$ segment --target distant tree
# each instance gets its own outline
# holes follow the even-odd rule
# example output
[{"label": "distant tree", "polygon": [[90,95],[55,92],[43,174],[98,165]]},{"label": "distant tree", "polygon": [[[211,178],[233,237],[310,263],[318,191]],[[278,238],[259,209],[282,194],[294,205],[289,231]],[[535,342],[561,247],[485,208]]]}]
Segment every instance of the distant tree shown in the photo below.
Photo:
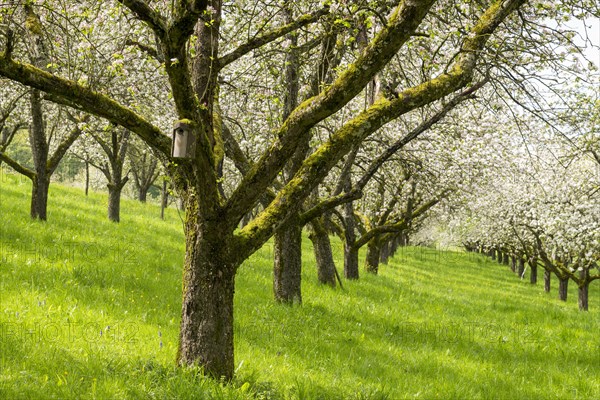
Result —
[{"label": "distant tree", "polygon": [[162,171],[158,158],[152,154],[152,152],[144,142],[140,143],[133,137],[129,139],[129,163],[133,179],[133,183],[136,189],[137,195],[137,199],[141,202],[146,202],[148,192],[160,175]]},{"label": "distant tree", "polygon": [[126,165],[127,151],[129,146],[130,132],[123,128],[109,125],[101,131],[93,131],[89,133],[102,150],[104,156],[98,161],[93,159],[89,161],[91,165],[100,170],[107,180],[108,196],[108,219],[114,222],[120,222],[120,207],[122,190],[129,180],[129,172],[125,171]]}]

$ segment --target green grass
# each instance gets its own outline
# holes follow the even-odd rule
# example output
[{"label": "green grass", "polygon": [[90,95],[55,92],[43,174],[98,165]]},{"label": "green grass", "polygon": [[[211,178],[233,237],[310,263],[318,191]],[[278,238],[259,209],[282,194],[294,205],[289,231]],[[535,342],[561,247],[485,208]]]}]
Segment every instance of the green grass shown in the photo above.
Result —
[{"label": "green grass", "polygon": [[[118,399],[258,398],[291,399],[475,398],[504,399],[600,398],[600,285],[595,281],[590,288],[590,313],[577,312],[576,288],[572,283],[567,304],[557,300],[555,279],[552,294],[518,280],[506,267],[479,256],[406,247],[376,277],[363,274],[359,282],[345,282],[345,291],[318,286],[310,244],[304,241],[303,306],[280,306],[271,301],[272,248],[268,243],[242,267],[237,277],[235,335],[237,376],[231,385],[204,378],[198,369],[174,367],[181,300],[181,268],[184,251],[181,221],[176,210],[169,209],[165,221],[160,220],[158,207],[124,199],[120,225],[106,220],[106,195],[93,193],[87,198],[77,189],[51,186],[48,223],[30,221],[28,214],[30,183],[18,177],[5,174],[0,176],[0,399],[60,398]],[[334,240],[336,261],[341,268],[341,244]]]}]

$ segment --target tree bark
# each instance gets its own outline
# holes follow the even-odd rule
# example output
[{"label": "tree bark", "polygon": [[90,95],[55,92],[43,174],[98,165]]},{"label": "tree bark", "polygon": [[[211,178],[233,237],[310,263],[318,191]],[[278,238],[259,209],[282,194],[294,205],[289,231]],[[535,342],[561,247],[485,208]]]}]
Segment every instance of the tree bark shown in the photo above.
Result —
[{"label": "tree bark", "polygon": [[120,208],[121,194],[123,186],[116,184],[111,183],[107,185],[108,189],[108,217],[110,221],[116,222],[120,222]]},{"label": "tree bark", "polygon": [[352,202],[344,204],[344,211],[343,215],[345,228],[344,231],[344,275],[346,279],[354,280],[359,279],[359,274],[358,249],[353,247],[356,240],[356,222],[354,218],[354,212]]},{"label": "tree bark", "polygon": [[365,266],[365,270],[370,273],[374,274],[378,274],[378,270],[381,250],[381,245],[378,238],[370,240],[367,246],[367,250]]},{"label": "tree bark", "polygon": [[310,240],[312,241],[317,269],[318,282],[332,287],[336,287],[336,271],[329,236],[323,222],[322,217],[314,219],[311,223],[312,231],[309,236]]},{"label": "tree bark", "polygon": [[218,378],[232,379],[234,370],[233,311],[234,289],[234,277],[239,262],[231,260],[234,250],[227,247],[233,241],[223,231],[222,224],[202,220],[198,214],[197,200],[187,198],[186,203],[186,221],[185,225],[186,247],[183,281],[183,299],[180,338],[177,358],[179,365],[199,365],[203,367],[206,374]]},{"label": "tree bark", "polygon": [[149,187],[139,187],[138,190],[138,200],[143,203],[146,203],[147,199],[147,193],[149,189]]},{"label": "tree bark", "polygon": [[46,138],[41,97],[39,90],[32,90],[30,96],[31,120],[31,125],[29,131],[29,139],[31,147],[35,174],[32,180],[32,195],[31,200],[30,215],[32,219],[47,220],[47,205],[50,176],[47,169],[49,149]]},{"label": "tree bark", "polygon": [[38,219],[43,221],[47,221],[47,207],[49,187],[49,178],[42,174],[42,178],[39,173],[32,179],[32,191],[30,215],[32,219]]},{"label": "tree bark", "polygon": [[[289,219],[287,223],[275,233],[274,244],[274,295],[277,302],[289,304],[302,302],[301,290],[302,246],[302,226],[297,219],[297,213]],[[298,38],[295,33],[286,36],[287,51],[285,69],[284,68],[286,90],[282,115],[282,120],[287,120],[291,113],[298,105],[299,87],[299,56],[297,48]],[[296,147],[295,153],[284,168],[284,175],[288,183],[300,168],[309,148],[309,136]],[[286,23],[291,23],[293,19],[293,14],[288,0],[283,7]]]},{"label": "tree bark", "polygon": [[518,275],[519,279],[523,279],[525,270],[525,260],[523,256],[521,254],[518,258]]},{"label": "tree bark", "polygon": [[532,284],[536,284],[537,282],[537,273],[538,271],[537,258],[533,257],[529,262],[530,268],[531,269],[530,276],[530,283]]},{"label": "tree bark", "polygon": [[394,236],[390,243],[390,246],[389,257],[393,257],[396,253],[401,244],[401,233]]},{"label": "tree bark", "polygon": [[517,264],[516,257],[515,255],[511,255],[511,263],[510,268],[511,266],[511,271],[514,273],[516,273],[517,269]]},{"label": "tree bark", "polygon": [[559,299],[563,301],[567,301],[568,288],[569,278],[563,278],[559,277],[559,289],[558,293],[559,295]]},{"label": "tree bark", "polygon": [[489,252],[489,254],[492,260],[495,261],[496,259],[496,252],[495,248],[491,248]]},{"label": "tree bark", "polygon": [[273,286],[275,301],[282,303],[289,304],[302,302],[301,289],[301,271],[302,255],[301,251],[302,235],[302,228],[296,221],[291,220],[276,232],[274,239],[274,273]]},{"label": "tree bark", "polygon": [[509,254],[506,252],[504,252],[503,255],[503,264],[505,265],[509,265]]},{"label": "tree bark", "polygon": [[579,285],[578,300],[579,310],[582,311],[588,311],[588,300],[589,282],[585,282]]},{"label": "tree bark", "polygon": [[502,252],[499,248],[497,251],[497,260],[498,264],[502,264],[504,257]]},{"label": "tree bark", "polygon": [[385,265],[387,265],[390,255],[391,242],[390,240],[386,240],[383,244],[381,248],[380,258],[380,262]]},{"label": "tree bark", "polygon": [[164,212],[168,204],[168,199],[167,180],[165,179],[164,178],[162,187],[161,206],[161,212],[160,214],[162,219],[164,220]]},{"label": "tree bark", "polygon": [[547,270],[544,270],[544,291],[546,292],[550,292],[551,286],[551,272]]},{"label": "tree bark", "polygon": [[85,161],[85,196],[87,197],[89,192],[90,180],[90,173],[89,169],[90,165],[88,161],[86,159]]},{"label": "tree bark", "polygon": [[580,281],[578,287],[578,303],[580,311],[588,311],[589,283],[590,283],[589,278],[589,269],[586,268],[580,271]]},{"label": "tree bark", "polygon": [[351,280],[355,280],[359,279],[359,259],[358,261],[359,250],[348,244],[348,242],[344,242],[344,278]]}]

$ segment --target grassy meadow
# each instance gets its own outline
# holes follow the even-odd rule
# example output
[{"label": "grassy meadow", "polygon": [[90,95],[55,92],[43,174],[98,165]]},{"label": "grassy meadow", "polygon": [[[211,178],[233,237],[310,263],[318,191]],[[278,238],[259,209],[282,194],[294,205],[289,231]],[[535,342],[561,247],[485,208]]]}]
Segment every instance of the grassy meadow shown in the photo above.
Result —
[{"label": "grassy meadow", "polygon": [[[181,301],[181,270],[184,246],[180,214],[171,208],[161,221],[158,206],[123,199],[121,224],[110,223],[106,217],[106,195],[98,192],[85,197],[81,190],[52,184],[46,224],[29,220],[30,181],[4,173],[0,177],[0,399],[396,399],[407,398],[438,399],[599,399],[600,391],[600,281],[590,285],[590,312],[578,312],[576,287],[571,282],[568,303],[558,301],[555,280],[550,294],[544,293],[541,281],[536,287],[516,278],[508,268],[477,255],[409,247],[401,250],[377,276],[362,275],[360,281],[344,282],[345,290],[334,290],[318,285],[309,240],[304,241],[303,306],[277,306],[272,299],[272,248],[268,243],[241,268],[237,277],[235,335],[237,373],[234,381],[228,384],[204,378],[197,368],[175,368]],[[339,270],[342,266],[341,243],[334,238],[334,252]]]}]

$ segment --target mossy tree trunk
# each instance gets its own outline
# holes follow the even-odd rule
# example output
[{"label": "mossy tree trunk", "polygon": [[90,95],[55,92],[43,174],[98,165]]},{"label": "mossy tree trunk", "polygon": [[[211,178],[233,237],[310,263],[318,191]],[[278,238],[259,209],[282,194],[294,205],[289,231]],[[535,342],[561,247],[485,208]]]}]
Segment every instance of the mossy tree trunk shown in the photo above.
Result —
[{"label": "mossy tree trunk", "polygon": [[301,275],[302,253],[301,249],[302,241],[302,226],[295,221],[292,222],[279,229],[274,238],[274,274],[273,285],[274,297],[277,302],[290,304],[294,303],[298,304],[302,302],[301,287]]},{"label": "mossy tree trunk", "polygon": [[222,224],[204,219],[199,216],[198,196],[188,196],[184,201],[186,214],[185,228],[186,244],[186,252],[184,264],[182,313],[179,346],[177,358],[180,365],[200,365],[205,368],[205,372],[217,378],[223,377],[227,379],[232,378],[234,369],[234,347],[233,318],[234,282],[235,273],[240,263],[234,257],[237,251],[229,246],[233,241],[230,233],[226,232]]},{"label": "mossy tree trunk", "polygon": [[31,146],[35,175],[32,181],[32,191],[30,215],[32,219],[47,220],[47,206],[50,177],[47,170],[47,166],[49,154],[49,148],[46,137],[44,117],[40,92],[36,90],[32,90],[30,95],[31,117],[31,124],[29,132],[29,141]]},{"label": "mossy tree trunk", "polygon": [[358,257],[359,249],[354,246],[356,239],[356,223],[353,212],[353,205],[350,203],[344,205],[344,223],[345,227],[344,232],[344,276],[346,279],[353,280],[359,279],[359,262]]},{"label": "mossy tree trunk", "polygon": [[367,246],[367,250],[365,262],[365,270],[369,273],[378,274],[379,262],[380,262],[381,248],[382,245],[379,238],[375,237],[368,242]]},{"label": "mossy tree trunk", "polygon": [[[274,242],[274,265],[273,284],[275,300],[280,303],[302,303],[301,291],[302,245],[302,232],[303,226],[299,219],[299,213],[295,213],[292,217],[288,219],[287,223],[275,233]],[[286,120],[298,105],[299,91],[299,56],[297,48],[298,38],[295,32],[286,36],[287,49],[285,67],[285,83],[286,91],[282,116],[282,120]],[[294,176],[301,166],[308,150],[309,140],[308,135],[297,148],[292,158],[286,166],[284,174],[287,182]],[[290,24],[293,20],[293,13],[286,0],[283,10],[286,22]]]},{"label": "mossy tree trunk", "polygon": [[311,221],[311,231],[309,237],[313,245],[315,259],[317,270],[317,275],[319,283],[334,287],[336,286],[336,269],[332,252],[330,239],[323,221],[323,217],[319,217]]}]

